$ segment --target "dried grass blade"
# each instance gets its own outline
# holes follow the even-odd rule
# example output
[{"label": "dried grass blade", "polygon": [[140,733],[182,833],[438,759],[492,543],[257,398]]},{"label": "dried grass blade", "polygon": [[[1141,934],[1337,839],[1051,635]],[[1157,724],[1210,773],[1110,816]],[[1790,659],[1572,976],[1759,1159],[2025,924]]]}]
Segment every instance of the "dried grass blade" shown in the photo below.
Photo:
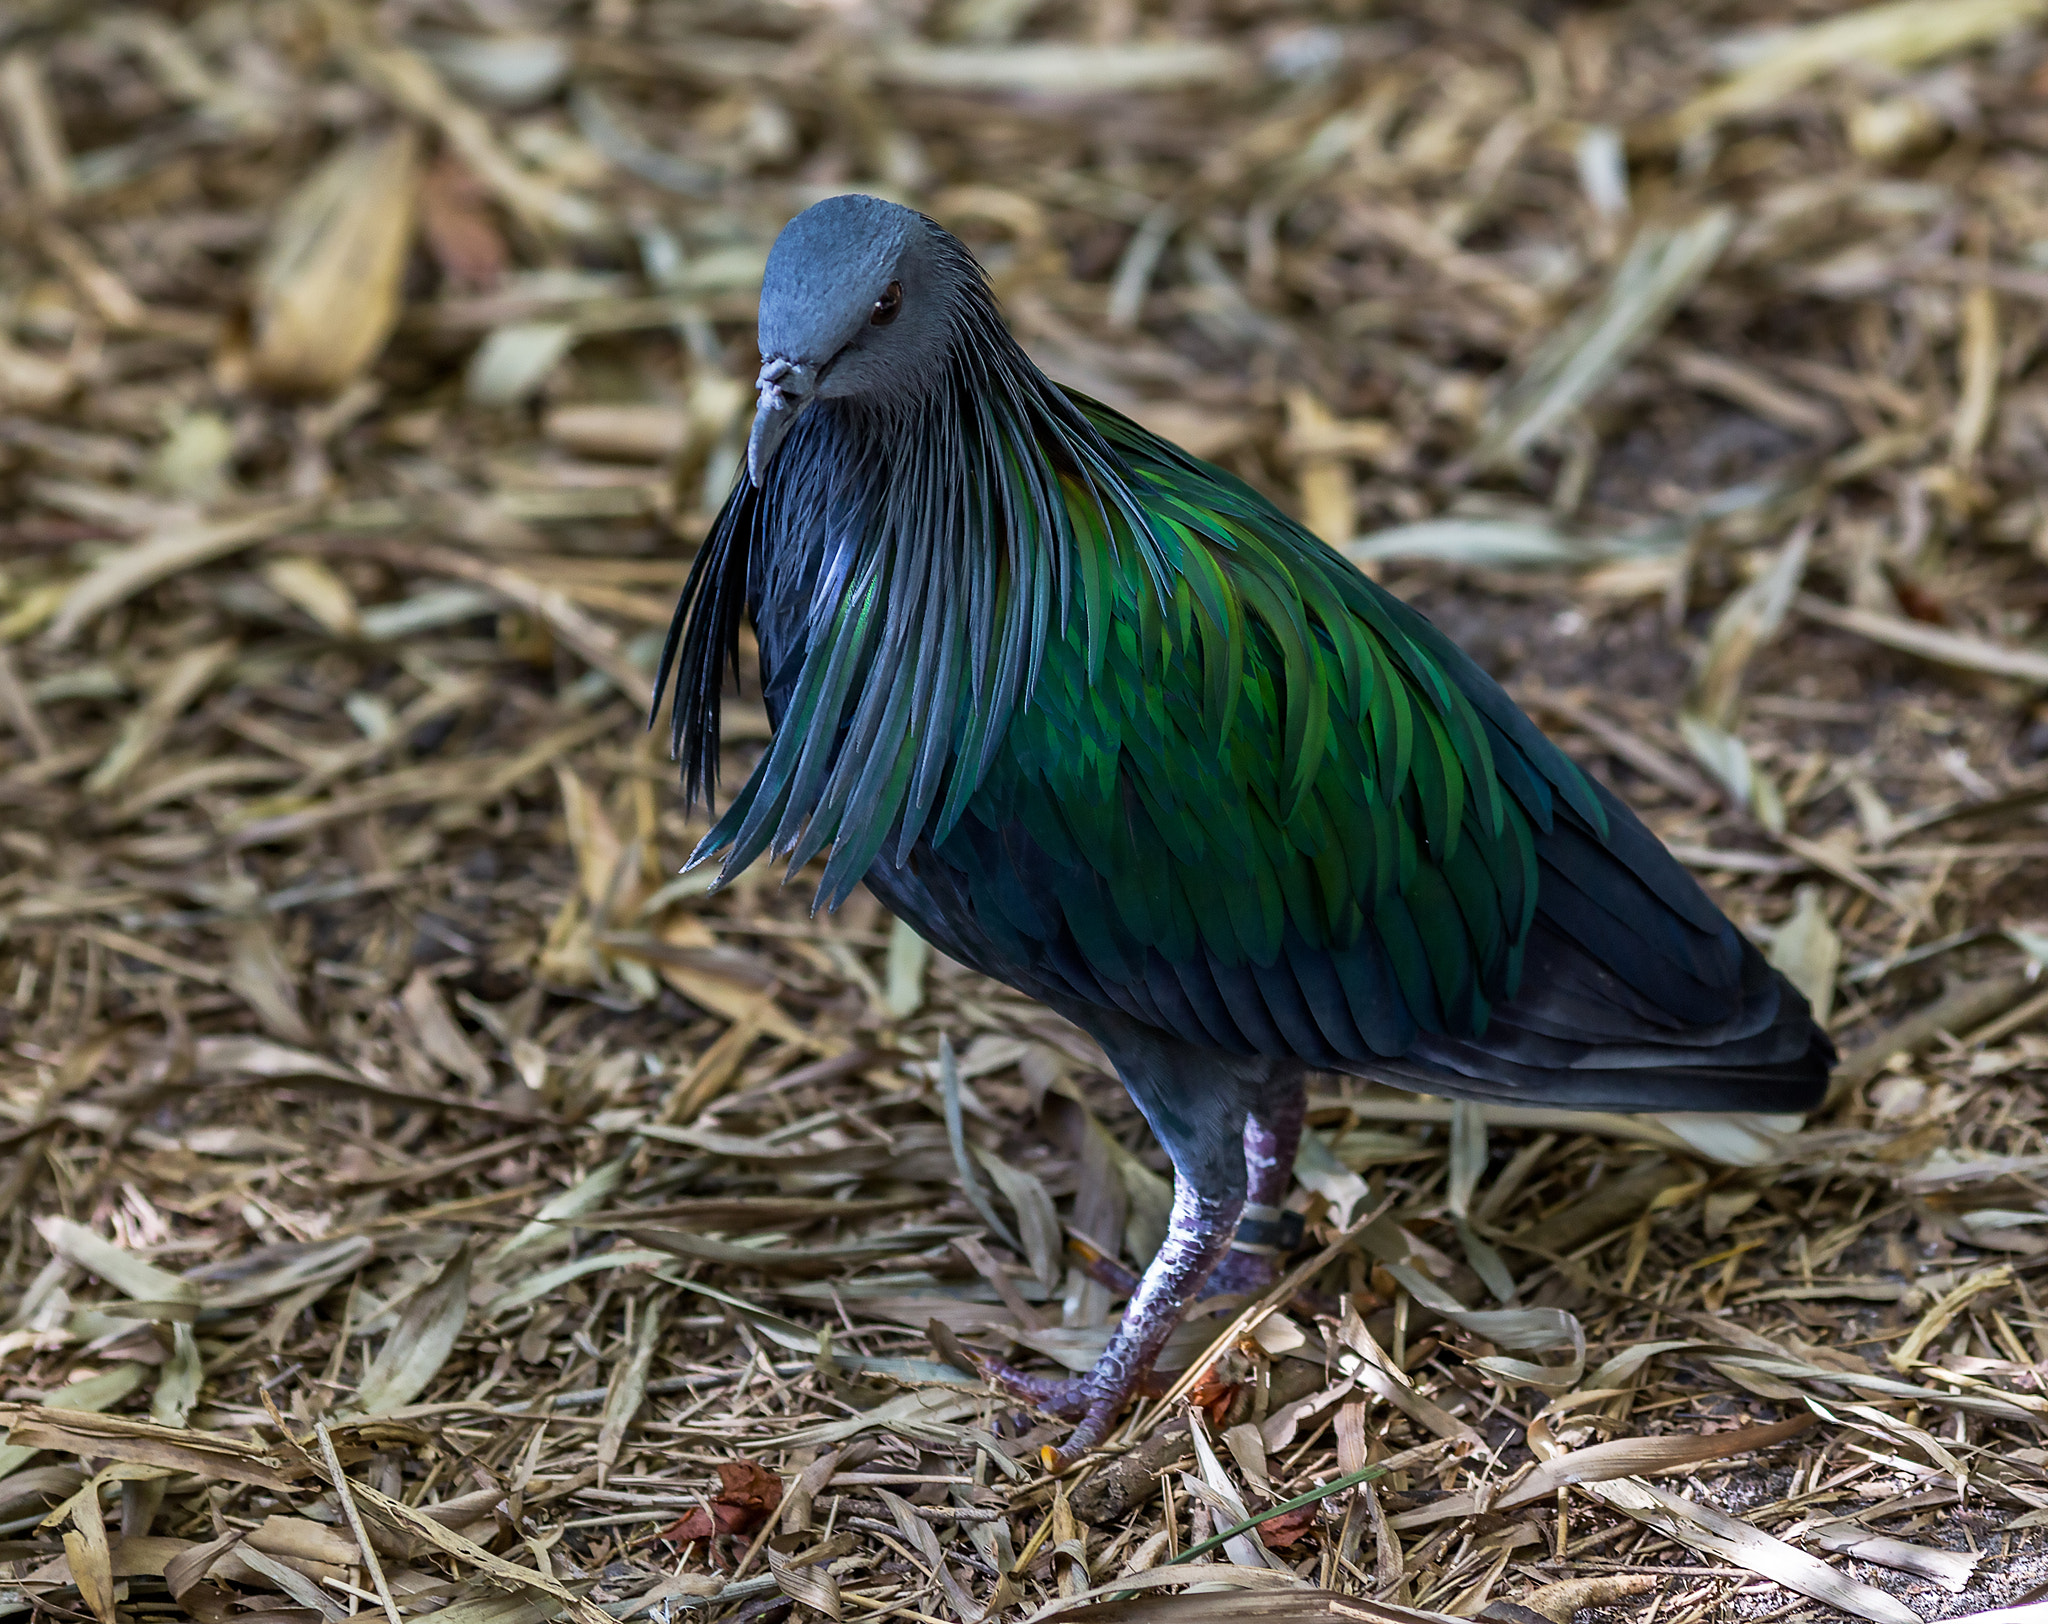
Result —
[{"label": "dried grass blade", "polygon": [[336,1494],[355,1542],[357,1552],[370,1577],[389,1624],[401,1624],[401,1618],[377,1553],[365,1529],[353,1496],[352,1487],[341,1466],[328,1426],[324,1421],[316,1424],[316,1436],[329,1481]]},{"label": "dried grass blade", "polygon": [[1056,1289],[1064,1272],[1064,1234],[1056,1208],[1043,1183],[1034,1174],[1011,1165],[992,1152],[975,1145],[973,1154],[1012,1208],[1022,1240],[1022,1248],[1015,1248],[1030,1264],[1039,1284],[1049,1292]]},{"label": "dried grass blade", "polygon": [[108,795],[117,790],[157,746],[178,718],[229,664],[239,645],[231,638],[189,649],[177,656],[157,679],[144,702],[126,717],[113,745],[85,780],[83,787],[94,795]]},{"label": "dried grass blade", "polygon": [[[1449,1615],[1336,1592],[1297,1588],[1273,1570],[1243,1569],[1224,1564],[1196,1563],[1179,1566],[1163,1566],[1122,1576],[1090,1590],[1048,1604],[1026,1617],[1022,1624],[1044,1624],[1054,1619],[1075,1624],[1463,1624]],[[1199,1583],[1204,1589],[1173,1594],[1129,1594],[1135,1591],[1163,1591],[1174,1585]]]},{"label": "dried grass blade", "polygon": [[523,1227],[485,1252],[485,1265],[493,1268],[524,1252],[535,1250],[555,1250],[573,1241],[574,1225],[569,1221],[602,1208],[624,1183],[633,1161],[631,1152],[599,1166],[573,1185],[547,1200]]},{"label": "dried grass blade", "polygon": [[2048,13],[2044,0],[1891,0],[1785,32],[1765,45],[1757,60],[1724,83],[1694,98],[1649,133],[1648,139],[1683,143],[1709,130],[1722,120],[1760,111],[1830,72],[1863,64],[1901,69],[1970,47]]},{"label": "dried grass blade", "polygon": [[1352,1357],[1340,1361],[1363,1386],[1429,1432],[1485,1459],[1492,1453],[1476,1431],[1415,1390],[1374,1339],[1349,1298],[1340,1334]]},{"label": "dried grass blade", "polygon": [[69,1453],[84,1459],[111,1460],[166,1467],[202,1477],[249,1483],[272,1490],[291,1489],[294,1481],[276,1457],[251,1444],[217,1434],[169,1426],[130,1417],[33,1405],[22,1407],[11,1422],[11,1447]]},{"label": "dried grass blade", "polygon": [[1096,46],[1057,42],[997,47],[933,46],[906,41],[890,45],[880,54],[877,66],[881,78],[900,84],[963,92],[1000,92],[1078,96],[1111,96],[1223,83],[1239,76],[1247,65],[1238,52],[1219,45],[1193,41],[1129,42]]},{"label": "dried grass blade", "polygon": [[171,1324],[172,1344],[169,1356],[160,1368],[151,1403],[151,1419],[170,1427],[182,1427],[199,1397],[204,1378],[204,1363],[192,1325],[183,1321]]},{"label": "dried grass blade", "polygon": [[608,1614],[546,1574],[512,1563],[448,1528],[430,1516],[366,1484],[355,1483],[351,1489],[360,1506],[401,1538],[417,1537],[444,1554],[466,1564],[496,1583],[538,1590],[559,1602],[583,1624],[613,1624]]},{"label": "dried grass blade", "polygon": [[[1482,1509],[1493,1513],[1547,1500],[1561,1488],[1683,1468],[1774,1447],[1813,1428],[1813,1416],[1800,1415],[1783,1422],[1706,1436],[1664,1436],[1621,1439],[1555,1455],[1543,1461],[1517,1484],[1493,1496]],[[1482,1507],[1478,1493],[1462,1492],[1388,1518],[1391,1527],[1403,1530],[1433,1524],[1450,1518],[1477,1515]]]},{"label": "dried grass blade", "polygon": [[102,1279],[129,1299],[126,1306],[137,1319],[191,1320],[197,1313],[200,1299],[196,1286],[151,1264],[67,1218],[53,1215],[35,1220],[37,1229],[52,1251]]},{"label": "dried grass blade", "polygon": [[1188,1412],[1189,1429],[1202,1481],[1231,1520],[1216,1536],[1204,1543],[1208,1549],[1223,1548],[1232,1562],[1242,1567],[1263,1568],[1274,1565],[1260,1540],[1250,1532],[1257,1520],[1250,1515],[1236,1487],[1224,1469],[1210,1439],[1205,1419],[1199,1410],[1191,1407]]},{"label": "dried grass blade", "polygon": [[1981,1553],[1953,1551],[1920,1546],[1885,1536],[1850,1521],[1814,1529],[1800,1537],[1824,1550],[1930,1579],[1957,1595],[1966,1590],[1981,1559]]},{"label": "dried grass blade", "polygon": [[500,144],[485,116],[453,96],[432,65],[418,52],[375,39],[368,18],[344,0],[320,0],[317,10],[349,66],[371,89],[408,113],[434,125],[448,145],[521,221],[541,232],[591,240],[609,235],[613,227],[605,211],[592,201],[555,186],[521,166]]},{"label": "dried grass blade", "polygon": [[1470,462],[1479,470],[1512,462],[1585,404],[1662,330],[1674,313],[1704,280],[1735,233],[1734,211],[1716,207],[1681,227],[1644,226],[1601,294],[1538,349],[1483,422]]},{"label": "dried grass blade", "polygon": [[214,1265],[189,1276],[200,1286],[202,1305],[210,1309],[245,1308],[338,1283],[366,1263],[377,1252],[376,1242],[367,1236],[343,1236],[331,1241],[287,1246],[234,1265]]},{"label": "dried grass blade", "polygon": [[595,1462],[598,1487],[605,1488],[631,1426],[646,1398],[646,1384],[665,1318],[662,1299],[650,1296],[641,1300],[638,1322],[634,1329],[634,1340],[626,1357],[615,1367],[608,1387],[595,1450]]},{"label": "dried grass blade", "polygon": [[1725,730],[1735,724],[1742,681],[1753,656],[1778,633],[1803,579],[1816,526],[1810,522],[1799,525],[1768,567],[1718,610],[1693,671],[1685,710],[1708,725]]},{"label": "dried grass blade", "polygon": [[236,1559],[282,1591],[301,1606],[315,1612],[330,1624],[338,1624],[350,1615],[310,1577],[291,1564],[259,1549],[251,1543],[245,1542],[235,1552]]},{"label": "dried grass blade", "polygon": [[959,1071],[949,1035],[942,1033],[940,1037],[939,1070],[946,1127],[953,1157],[964,1195],[992,1233],[1020,1257],[1028,1256],[1024,1244],[1000,1218],[975,1172],[965,1135]]},{"label": "dried grass blade", "polygon": [[219,560],[285,532],[316,514],[319,505],[311,500],[268,505],[242,514],[209,521],[184,516],[106,558],[70,588],[58,608],[46,636],[51,645],[68,644],[83,626],[111,608],[177,574]]},{"label": "dried grass blade", "polygon": [[1878,1624],[1920,1624],[1919,1615],[1881,1590],[1846,1577],[1834,1569],[1748,1524],[1635,1479],[1579,1485],[1583,1492],[1688,1547],[1737,1564],[1822,1603]]},{"label": "dried grass blade", "polygon": [[1919,1363],[1922,1351],[1944,1331],[1950,1323],[1974,1298],[1989,1292],[2004,1290],[2012,1285],[2015,1277],[2011,1266],[1999,1265],[1972,1274],[1954,1287],[1930,1307],[1901,1344],[1887,1357],[1895,1370],[1906,1372]]},{"label": "dried grass blade", "polygon": [[1893,649],[1951,667],[2020,680],[2038,686],[2048,686],[2048,654],[2007,645],[1872,610],[1837,605],[1803,592],[1794,599],[1794,607],[1804,616]]}]

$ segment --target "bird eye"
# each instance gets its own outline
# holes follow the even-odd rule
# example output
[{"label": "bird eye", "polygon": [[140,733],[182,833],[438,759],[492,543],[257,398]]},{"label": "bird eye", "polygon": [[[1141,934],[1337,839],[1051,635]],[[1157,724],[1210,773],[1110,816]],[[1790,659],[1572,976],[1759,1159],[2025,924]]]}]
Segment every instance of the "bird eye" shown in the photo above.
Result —
[{"label": "bird eye", "polygon": [[890,325],[900,313],[903,297],[902,283],[891,281],[874,304],[870,318],[871,324],[880,327]]}]

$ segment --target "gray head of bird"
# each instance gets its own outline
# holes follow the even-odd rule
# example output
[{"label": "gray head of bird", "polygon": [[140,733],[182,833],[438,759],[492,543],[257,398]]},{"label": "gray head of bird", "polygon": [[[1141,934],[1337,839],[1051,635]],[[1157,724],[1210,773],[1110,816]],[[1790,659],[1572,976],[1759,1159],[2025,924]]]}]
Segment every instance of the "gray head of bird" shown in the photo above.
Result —
[{"label": "gray head of bird", "polygon": [[814,401],[846,398],[885,408],[914,404],[935,385],[952,338],[963,289],[979,278],[972,260],[955,239],[917,211],[870,196],[846,195],[823,200],[794,217],[780,232],[767,261],[759,312],[759,399],[747,449],[751,482],[761,485],[777,449],[801,415]]}]

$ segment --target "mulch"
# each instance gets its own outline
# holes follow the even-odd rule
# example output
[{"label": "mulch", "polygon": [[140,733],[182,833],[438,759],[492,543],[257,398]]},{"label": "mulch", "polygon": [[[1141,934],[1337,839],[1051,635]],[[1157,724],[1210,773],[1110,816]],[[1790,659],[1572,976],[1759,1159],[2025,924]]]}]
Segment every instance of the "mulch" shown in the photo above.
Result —
[{"label": "mulch", "polygon": [[[459,1621],[1263,1617],[1722,1620],[1953,1618],[2048,1596],[2048,1097],[2048,650],[2047,45],[2039,0],[1555,5],[963,0],[923,7],[670,0],[241,0],[142,7],[21,0],[0,17],[0,1429],[0,1616],[312,1624],[366,1613]],[[1061,1430],[985,1389],[970,1351],[1085,1369],[1119,1307],[1077,1264],[1077,1240],[1140,1268],[1162,1234],[1167,1165],[1089,1039],[930,950],[865,895],[814,915],[815,874],[681,872],[708,818],[683,804],[647,692],[670,609],[744,447],[761,263],[790,213],[847,188],[910,200],[968,239],[1041,364],[1264,488],[1460,639],[1573,754],[1628,798],[1824,1012],[1845,1058],[1829,1107],[1805,1122],[1483,1110],[1321,1078],[1295,1196],[1307,1236],[1282,1291],[1203,1305],[1110,1445],[1055,1480],[1035,1452]],[[727,703],[727,783],[741,781],[768,729],[749,690]]]}]

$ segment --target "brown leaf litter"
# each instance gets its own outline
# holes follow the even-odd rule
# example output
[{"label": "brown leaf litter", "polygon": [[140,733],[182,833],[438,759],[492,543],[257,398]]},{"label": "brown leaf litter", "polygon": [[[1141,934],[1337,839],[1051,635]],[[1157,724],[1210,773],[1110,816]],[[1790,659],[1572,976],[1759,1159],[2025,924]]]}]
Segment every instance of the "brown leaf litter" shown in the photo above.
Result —
[{"label": "brown leaf litter", "polygon": [[[285,0],[149,6],[21,0],[0,17],[0,1615],[315,1624],[363,1614],[493,1624],[550,1620],[1442,1620],[1952,1618],[2047,1597],[2047,834],[2048,8],[2036,0],[1560,4],[954,0],[923,8],[677,0]],[[1199,1310],[1112,1445],[1054,1482],[1035,1465],[1045,1431],[964,1373],[967,1347],[1084,1369],[1120,1306],[1080,1260],[1141,1265],[1164,1232],[1165,1164],[1088,1041],[1044,1011],[934,955],[862,894],[828,917],[757,869],[717,896],[677,868],[698,834],[643,714],[658,636],[743,445],[755,291],[773,231],[812,198],[853,186],[910,199],[968,238],[1045,366],[1267,489],[1440,622],[1645,815],[1827,1015],[1845,1055],[1828,1109],[1808,1123],[1478,1108],[1327,1080],[1297,1174],[1309,1238],[1281,1292]],[[744,772],[767,729],[748,694],[727,706],[728,775]]]}]

